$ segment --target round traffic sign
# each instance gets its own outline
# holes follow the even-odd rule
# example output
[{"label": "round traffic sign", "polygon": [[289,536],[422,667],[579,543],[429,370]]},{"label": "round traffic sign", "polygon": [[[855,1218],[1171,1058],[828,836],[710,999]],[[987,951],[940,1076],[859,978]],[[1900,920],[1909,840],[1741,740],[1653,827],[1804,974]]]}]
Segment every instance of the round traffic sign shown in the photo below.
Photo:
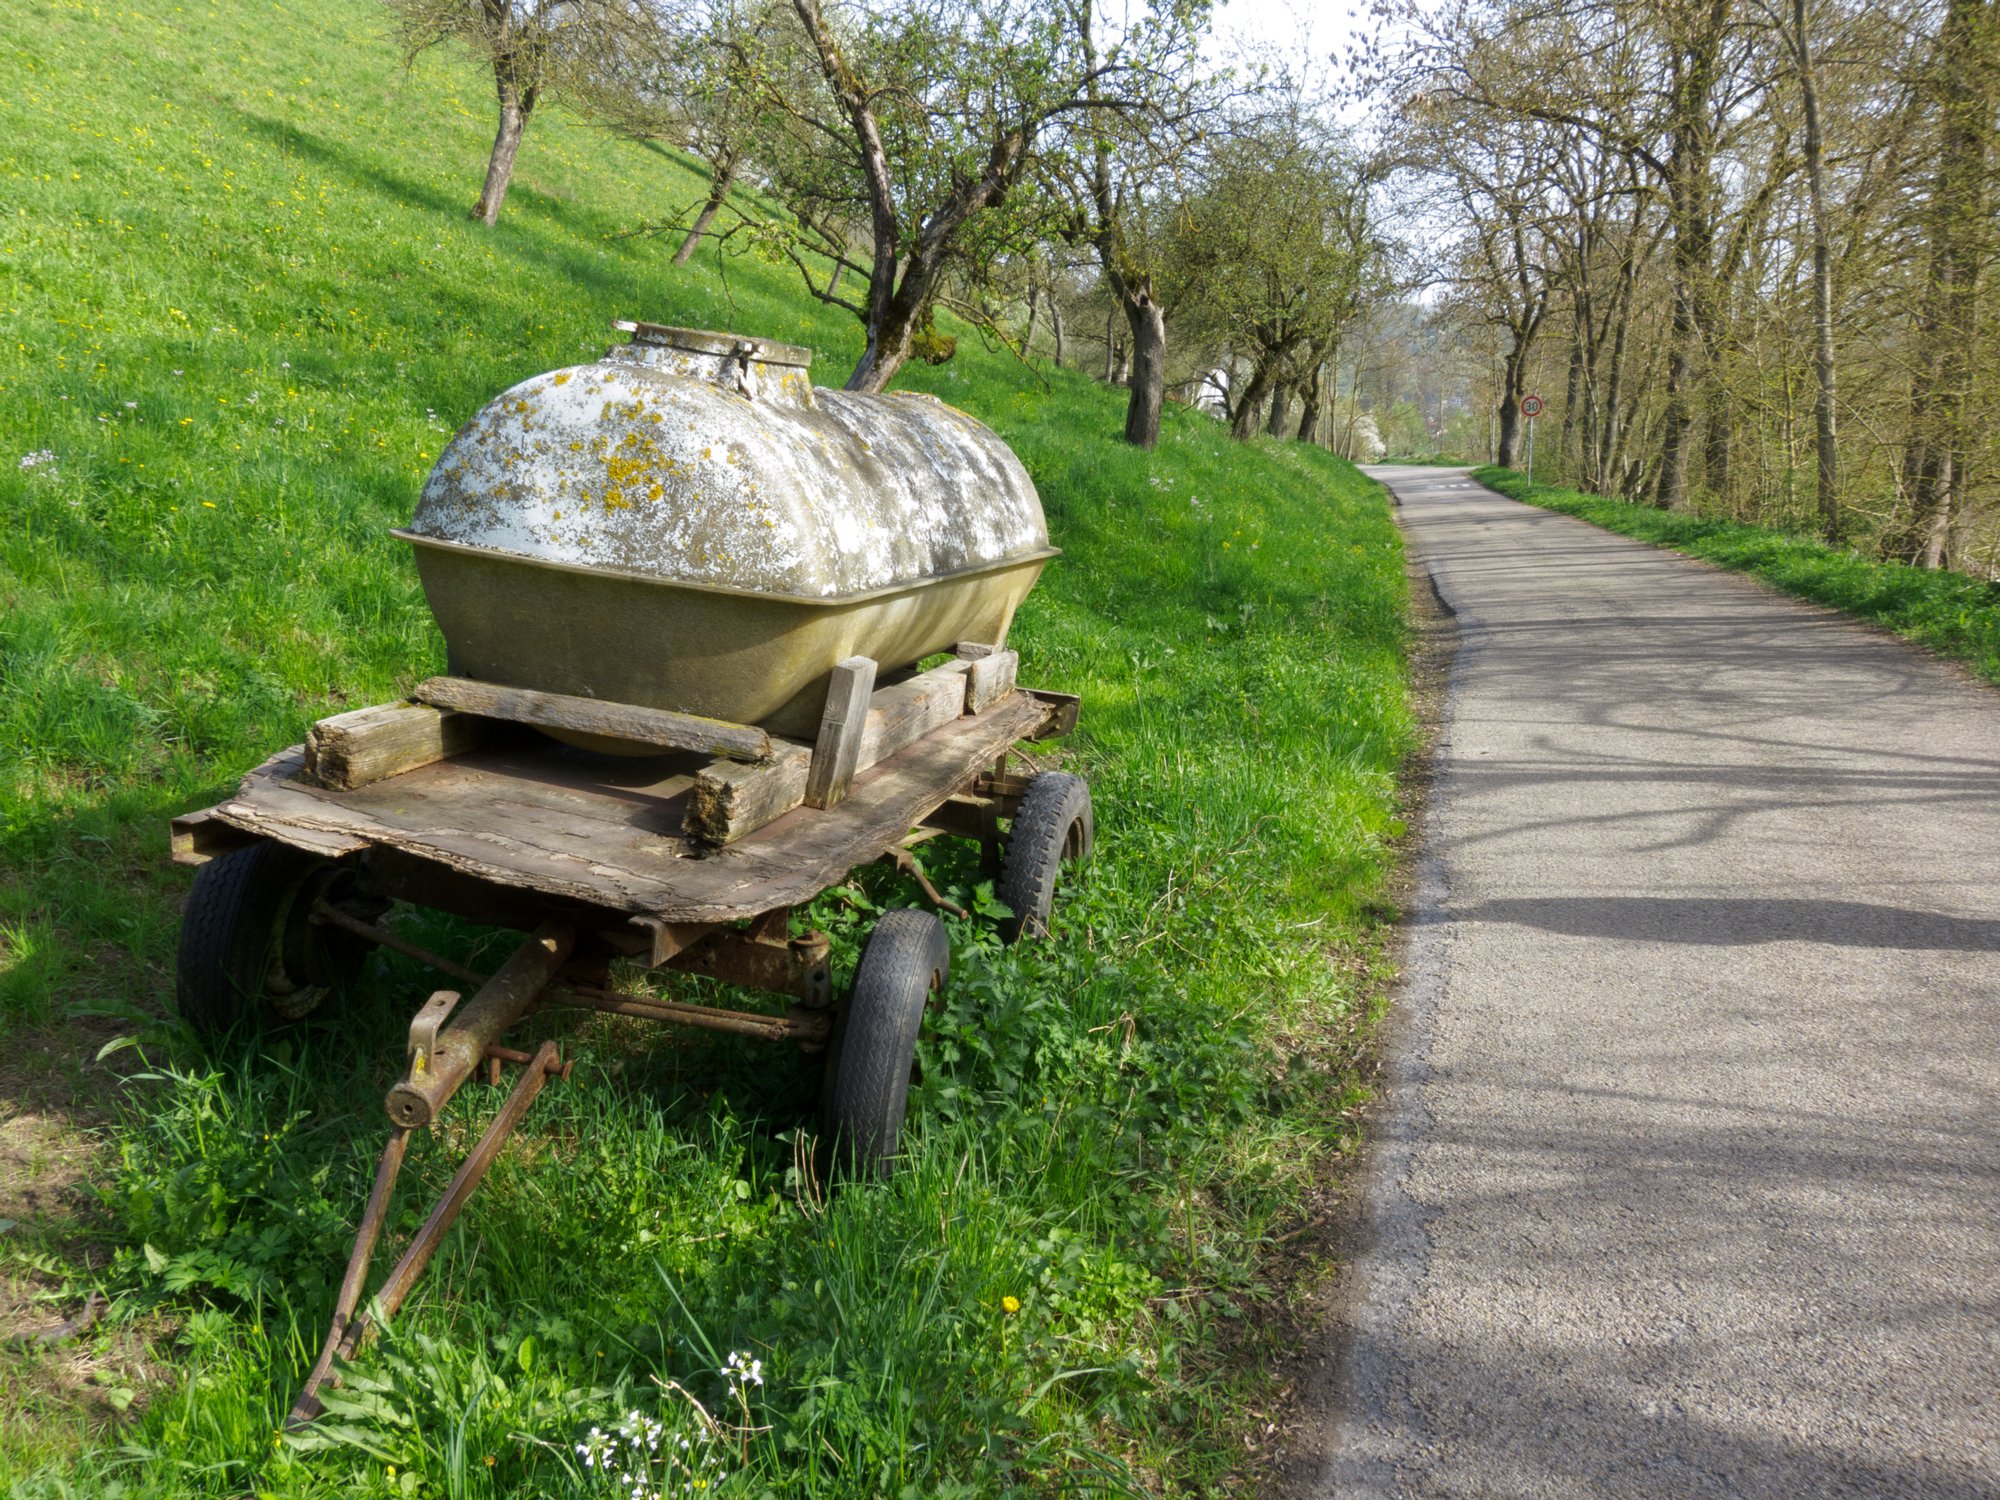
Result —
[{"label": "round traffic sign", "polygon": [[1523,397],[1520,403],[1520,409],[1523,415],[1532,417],[1540,414],[1543,409],[1543,400],[1537,395],[1528,395]]}]

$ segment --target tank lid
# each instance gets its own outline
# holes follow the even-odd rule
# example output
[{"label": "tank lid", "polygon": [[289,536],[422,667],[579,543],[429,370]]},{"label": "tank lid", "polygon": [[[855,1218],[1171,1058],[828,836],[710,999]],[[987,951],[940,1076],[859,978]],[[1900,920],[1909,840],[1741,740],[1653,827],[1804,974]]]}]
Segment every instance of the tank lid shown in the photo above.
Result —
[{"label": "tank lid", "polygon": [[692,329],[638,321],[618,320],[613,323],[613,329],[632,333],[632,343],[724,357],[745,356],[760,363],[807,368],[813,359],[813,351],[803,347],[744,337],[729,332]]}]

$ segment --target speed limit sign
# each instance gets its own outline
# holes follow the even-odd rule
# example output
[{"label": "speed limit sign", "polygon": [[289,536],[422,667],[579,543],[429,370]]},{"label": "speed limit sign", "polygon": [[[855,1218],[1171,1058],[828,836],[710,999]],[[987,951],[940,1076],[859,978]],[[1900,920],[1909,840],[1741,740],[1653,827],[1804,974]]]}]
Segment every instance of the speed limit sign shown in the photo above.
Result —
[{"label": "speed limit sign", "polygon": [[1521,398],[1520,409],[1523,415],[1530,417],[1538,416],[1543,409],[1543,400],[1537,395],[1528,395]]}]

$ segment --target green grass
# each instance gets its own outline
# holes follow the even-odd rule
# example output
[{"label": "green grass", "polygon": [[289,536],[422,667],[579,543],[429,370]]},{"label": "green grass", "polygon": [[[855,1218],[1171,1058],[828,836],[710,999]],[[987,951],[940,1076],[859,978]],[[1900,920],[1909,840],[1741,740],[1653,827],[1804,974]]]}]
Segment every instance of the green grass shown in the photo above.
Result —
[{"label": "green grass", "polygon": [[2000,585],[1949,572],[1872,559],[1805,536],[1751,525],[1666,511],[1617,499],[1537,484],[1531,490],[1524,476],[1503,467],[1474,469],[1473,478],[1507,496],[1584,519],[1608,529],[1754,576],[1782,590],[1871,621],[1967,665],[1990,681],[2000,683]]},{"label": "green grass", "polygon": [[[80,1215],[43,1203],[0,1237],[0,1274],[65,1300],[101,1286],[113,1310],[89,1341],[56,1357],[0,1352],[0,1485],[13,1495],[595,1495],[570,1445],[633,1406],[683,1424],[689,1407],[661,1378],[730,1409],[717,1369],[732,1348],[766,1362],[726,1493],[833,1496],[1212,1491],[1243,1465],[1246,1408],[1269,1401],[1270,1323],[1290,1292],[1277,1239],[1298,1226],[1306,1188],[1351,1141],[1407,745],[1401,548],[1382,495],[1346,464],[1292,444],[1231,444],[1211,420],[1176,412],[1156,454],[1119,444],[1123,398],[1072,372],[1034,373],[964,337],[957,361],[907,378],[992,423],[1031,468],[1063,549],[1015,628],[1027,679],[1085,695],[1084,727],[1065,754],[1094,783],[1101,857],[1062,903],[1054,942],[1003,951],[986,920],[953,921],[954,984],[926,1039],[911,1161],[896,1180],[811,1205],[788,1175],[812,1080],[751,1043],[676,1039],[631,1022],[564,1024],[577,1077],[546,1092],[316,1447],[275,1443],[276,1424],[314,1351],[369,1176],[408,1012],[433,977],[403,959],[381,960],[339,1020],[202,1047],[166,1016],[183,872],[167,863],[163,820],[212,800],[324,713],[393,697],[443,664],[406,550],[390,538],[445,437],[497,391],[532,372],[595,357],[615,316],[741,329],[813,346],[836,383],[859,348],[858,328],[808,305],[783,271],[748,260],[671,269],[668,244],[619,234],[701,191],[681,160],[547,115],[534,122],[500,227],[466,221],[490,134],[490,84],[454,59],[402,73],[373,6],[28,2],[0,15],[0,392],[0,1018],[10,1103],[69,1110],[92,1150]],[[413,1151],[390,1240],[405,1237],[496,1098],[477,1085]],[[824,897],[814,912],[848,965],[875,910],[915,895],[879,869]],[[509,937],[403,912],[410,936],[488,962]],[[970,854],[932,855],[938,881],[972,895]],[[139,1042],[91,1060],[114,1032]]]}]

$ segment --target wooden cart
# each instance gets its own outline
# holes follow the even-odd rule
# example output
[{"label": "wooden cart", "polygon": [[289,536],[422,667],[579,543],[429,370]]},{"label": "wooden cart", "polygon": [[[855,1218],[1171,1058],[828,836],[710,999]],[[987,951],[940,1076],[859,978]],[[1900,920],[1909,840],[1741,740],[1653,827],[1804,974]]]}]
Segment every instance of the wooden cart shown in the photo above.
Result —
[{"label": "wooden cart", "polygon": [[[792,932],[794,912],[868,862],[892,858],[923,880],[907,848],[939,833],[979,838],[996,870],[1010,938],[1045,926],[1060,865],[1088,854],[1093,833],[1088,787],[1069,773],[1014,774],[1007,760],[1016,743],[1065,735],[1077,720],[1076,698],[1015,687],[1015,653],[968,645],[947,665],[878,687],[874,662],[854,657],[837,668],[816,744],[788,743],[753,727],[451,678],[428,680],[411,700],[323,719],[305,742],[252,771],[233,798],[172,822],[173,858],[200,868],[183,923],[176,992],[183,1015],[204,1031],[224,1030],[258,1008],[296,1019],[327,1003],[376,944],[411,956],[474,990],[439,989],[415,1012],[406,1070],[385,1100],[391,1129],[319,1360],[291,1413],[310,1422],[336,1357],[351,1358],[369,1330],[361,1295],[411,1129],[427,1128],[476,1069],[523,1068],[518,1083],[374,1299],[387,1314],[399,1308],[472,1191],[549,1076],[568,1074],[553,1041],[531,1056],[503,1045],[507,1030],[536,1006],[563,1005],[740,1034],[829,1053],[823,1136],[843,1166],[881,1173],[895,1156],[924,1005],[948,976],[948,945],[937,917],[921,909],[886,913],[868,938],[850,994],[834,997],[827,936]],[[380,924],[396,900],[531,934],[493,975],[483,975],[407,941]],[[618,959],[649,969],[702,973],[788,1000],[784,1010],[741,1010],[614,992],[606,981]]]}]

